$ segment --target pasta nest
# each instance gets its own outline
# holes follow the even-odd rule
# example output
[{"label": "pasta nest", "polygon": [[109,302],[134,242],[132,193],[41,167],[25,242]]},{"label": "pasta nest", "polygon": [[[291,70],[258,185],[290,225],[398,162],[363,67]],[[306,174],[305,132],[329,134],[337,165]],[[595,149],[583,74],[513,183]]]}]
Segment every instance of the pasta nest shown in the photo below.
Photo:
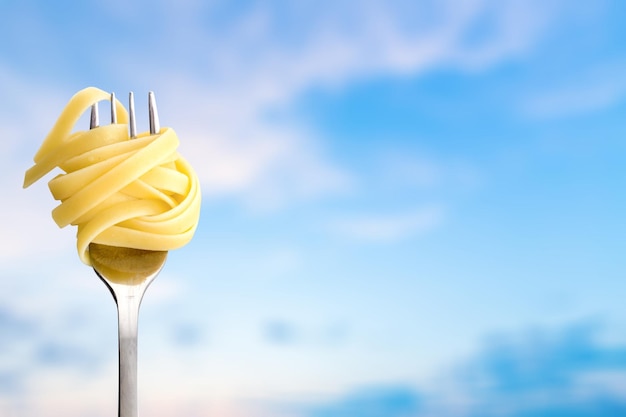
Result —
[{"label": "pasta nest", "polygon": [[164,251],[180,248],[190,241],[197,227],[199,218],[201,195],[199,181],[192,167],[177,151],[179,140],[173,129],[166,127],[156,134],[143,133],[131,139],[128,133],[128,111],[116,100],[118,123],[102,126],[89,130],[72,132],[83,113],[95,103],[109,99],[109,94],[92,86],[76,93],[70,100],[34,157],[35,164],[25,173],[24,189],[58,167],[64,172],[48,182],[49,188],[54,198],[61,202],[52,212],[52,217],[60,228],[70,225],[77,226],[77,248],[80,259],[90,266],[89,246],[92,242],[107,245],[149,250]]}]

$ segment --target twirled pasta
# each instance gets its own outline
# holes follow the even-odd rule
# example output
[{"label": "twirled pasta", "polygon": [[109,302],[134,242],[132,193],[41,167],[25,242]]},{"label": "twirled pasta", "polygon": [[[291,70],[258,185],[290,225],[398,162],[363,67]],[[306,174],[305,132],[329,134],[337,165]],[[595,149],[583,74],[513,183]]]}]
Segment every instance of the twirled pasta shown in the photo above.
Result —
[{"label": "twirled pasta", "polygon": [[159,133],[152,135],[144,132],[131,140],[128,134],[128,113],[118,100],[115,104],[119,123],[71,133],[81,115],[94,103],[109,99],[109,94],[97,88],[90,87],[76,93],[70,100],[34,157],[35,164],[25,173],[24,188],[28,187],[57,167],[65,171],[48,182],[53,198],[62,202],[52,212],[53,219],[61,229],[69,224],[77,226],[77,248],[80,259],[90,266],[89,244],[93,242],[107,245],[149,250],[167,251],[181,247],[190,241],[196,229],[199,217],[201,196],[198,178],[189,164],[177,151],[179,140],[172,128],[162,128]]}]

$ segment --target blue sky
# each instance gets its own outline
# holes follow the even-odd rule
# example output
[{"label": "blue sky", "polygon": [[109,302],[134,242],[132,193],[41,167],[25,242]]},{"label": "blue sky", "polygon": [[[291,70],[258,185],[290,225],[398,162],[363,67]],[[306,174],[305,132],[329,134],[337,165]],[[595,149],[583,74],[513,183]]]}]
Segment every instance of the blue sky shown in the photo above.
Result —
[{"label": "blue sky", "polygon": [[140,317],[140,414],[155,416],[292,417],[389,417],[590,416],[623,414],[626,408],[626,322],[623,242],[626,235],[623,156],[626,149],[626,34],[622,23],[626,5],[616,2],[486,0],[321,2],[119,1],[63,4],[36,1],[4,2],[0,11],[0,66],[0,127],[5,143],[0,181],[6,194],[0,260],[0,416],[105,416],[115,414],[117,373],[116,325],[113,299],[95,275],[76,256],[74,230],[57,228],[49,214],[55,206],[44,181],[22,191],[23,173],[68,98],[90,84],[122,96],[135,91],[141,130],[147,127],[147,90],[156,92],[162,125],[174,127],[181,140],[181,152],[198,170],[204,196],[200,227],[190,245],[170,254],[168,265],[146,294]]}]

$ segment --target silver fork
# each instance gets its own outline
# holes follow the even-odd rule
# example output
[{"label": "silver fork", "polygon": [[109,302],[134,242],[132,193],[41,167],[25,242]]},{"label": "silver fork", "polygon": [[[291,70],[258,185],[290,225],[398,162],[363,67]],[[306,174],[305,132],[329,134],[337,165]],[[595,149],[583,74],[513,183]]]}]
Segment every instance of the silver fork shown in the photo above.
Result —
[{"label": "silver fork", "polygon": [[[109,289],[116,303],[118,315],[119,356],[118,417],[137,417],[137,340],[139,307],[145,291],[164,266],[168,251],[153,251],[110,246],[95,243],[91,243],[89,248],[93,269]],[[160,131],[159,122],[154,94],[149,92],[149,133],[154,134]],[[129,134],[131,138],[136,137],[134,98],[132,91],[129,95]],[[98,103],[91,107],[90,130],[99,126]],[[117,116],[115,108],[115,94],[111,93],[111,123],[117,123]]]}]

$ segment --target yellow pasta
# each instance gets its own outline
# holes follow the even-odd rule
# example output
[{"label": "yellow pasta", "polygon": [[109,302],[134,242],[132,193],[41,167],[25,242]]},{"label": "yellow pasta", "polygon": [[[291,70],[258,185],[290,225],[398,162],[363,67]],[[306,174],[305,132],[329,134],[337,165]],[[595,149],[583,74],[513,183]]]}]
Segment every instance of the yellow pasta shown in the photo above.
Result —
[{"label": "yellow pasta", "polygon": [[90,266],[89,246],[91,242],[107,245],[149,250],[167,251],[181,247],[190,241],[196,229],[199,217],[201,196],[198,178],[190,165],[177,151],[179,140],[173,129],[165,127],[156,134],[143,133],[130,140],[128,132],[128,112],[117,100],[115,104],[119,123],[73,133],[75,125],[83,113],[95,103],[109,99],[109,94],[92,86],[76,93],[70,100],[34,157],[35,164],[25,173],[24,188],[28,187],[54,169],[59,168],[64,172],[48,182],[53,197],[61,202],[51,214],[59,227],[77,225],[77,248],[80,259]]}]

